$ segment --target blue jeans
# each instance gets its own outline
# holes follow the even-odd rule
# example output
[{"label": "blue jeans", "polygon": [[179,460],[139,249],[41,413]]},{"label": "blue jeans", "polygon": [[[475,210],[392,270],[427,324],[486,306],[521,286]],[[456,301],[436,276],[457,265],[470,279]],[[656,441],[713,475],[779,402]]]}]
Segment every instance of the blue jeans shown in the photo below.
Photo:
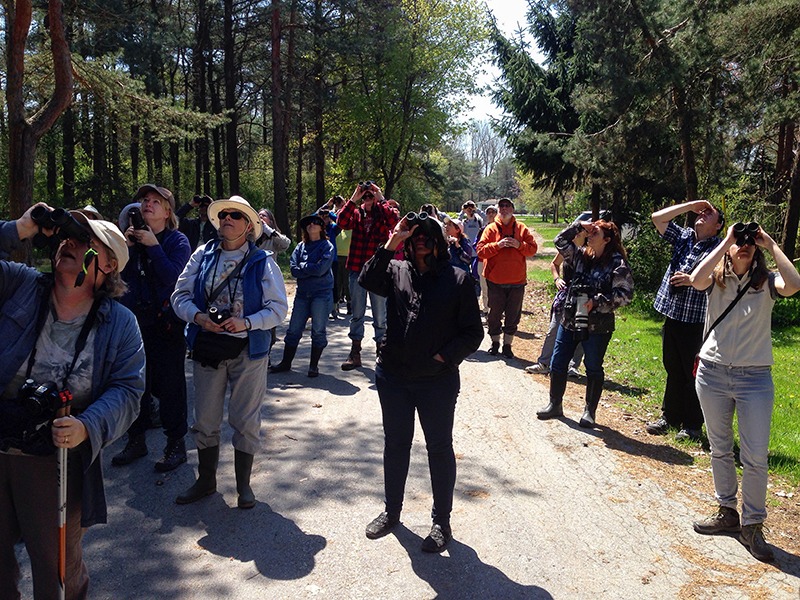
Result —
[{"label": "blue jeans", "polygon": [[[550,367],[560,320],[562,315],[562,311],[552,311],[551,318],[543,345],[539,356],[535,362]],[[569,364],[569,368],[579,368],[582,361],[584,353],[582,343],[578,342],[571,360]]]},{"label": "blue jeans", "polygon": [[349,271],[349,279],[352,314],[350,321],[350,330],[349,337],[355,341],[361,341],[364,337],[364,324],[366,311],[367,295],[369,293],[370,304],[372,311],[374,339],[377,343],[384,337],[386,329],[386,298],[372,292],[369,292],[358,283],[359,272]]},{"label": "blue jeans", "polygon": [[375,369],[376,385],[381,405],[385,438],[384,455],[385,511],[398,516],[402,509],[405,485],[408,474],[415,422],[415,411],[418,416],[425,438],[433,497],[432,517],[434,522],[443,525],[449,524],[456,478],[456,464],[452,435],[456,402],[460,387],[460,377],[457,371],[445,374],[440,377],[417,380],[389,373],[378,364]]},{"label": "blue jeans", "polygon": [[716,497],[720,505],[737,509],[737,475],[734,455],[733,414],[737,413],[739,434],[740,458],[743,468],[742,485],[742,525],[763,523],[767,516],[766,497],[768,478],[768,452],[771,418],[774,401],[774,388],[770,367],[730,367],[701,360],[696,377],[696,389],[704,416],[711,449],[711,463]]},{"label": "blue jeans", "polygon": [[319,290],[311,293],[304,293],[298,289],[295,296],[289,324],[284,340],[286,346],[298,346],[307,322],[310,316],[312,322],[311,337],[313,346],[324,348],[327,344],[326,328],[328,317],[333,308],[333,301],[330,289]]},{"label": "blue jeans", "polygon": [[569,362],[573,356],[577,345],[582,344],[584,352],[584,362],[587,379],[604,378],[603,360],[612,335],[611,333],[591,333],[583,340],[574,340],[574,332],[559,325],[554,349],[550,367],[553,372],[566,374]]}]

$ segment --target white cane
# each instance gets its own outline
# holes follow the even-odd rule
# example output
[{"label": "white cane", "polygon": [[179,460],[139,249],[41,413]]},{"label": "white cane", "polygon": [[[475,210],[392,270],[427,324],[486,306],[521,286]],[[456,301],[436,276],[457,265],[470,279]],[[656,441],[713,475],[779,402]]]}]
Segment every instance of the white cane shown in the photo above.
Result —
[{"label": "white cane", "polygon": [[[59,600],[64,600],[66,591],[65,587],[66,571],[66,530],[67,508],[67,473],[68,453],[66,448],[60,447],[57,452],[58,477],[57,481],[58,495],[58,519],[59,535],[58,560]],[[69,404],[72,399],[70,392],[66,391],[60,394],[62,407],[58,412],[59,417],[68,416],[70,412]]]}]

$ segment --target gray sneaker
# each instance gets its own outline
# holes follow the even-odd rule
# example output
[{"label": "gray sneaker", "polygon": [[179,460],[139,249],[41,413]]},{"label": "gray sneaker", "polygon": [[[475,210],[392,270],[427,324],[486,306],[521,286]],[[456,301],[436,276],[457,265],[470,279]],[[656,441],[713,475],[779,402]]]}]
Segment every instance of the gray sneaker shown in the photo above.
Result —
[{"label": "gray sneaker", "polygon": [[775,558],[772,550],[765,540],[763,533],[763,523],[747,525],[741,527],[741,532],[739,536],[740,541],[749,551],[753,557],[762,562],[772,562]]},{"label": "gray sneaker", "polygon": [[736,509],[720,506],[716,514],[704,520],[693,522],[693,528],[698,533],[708,535],[712,535],[722,533],[736,533],[741,531],[739,515]]},{"label": "gray sneaker", "polygon": [[542,374],[544,375],[549,374],[550,370],[548,366],[542,363],[537,362],[525,368],[525,372],[532,374]]}]

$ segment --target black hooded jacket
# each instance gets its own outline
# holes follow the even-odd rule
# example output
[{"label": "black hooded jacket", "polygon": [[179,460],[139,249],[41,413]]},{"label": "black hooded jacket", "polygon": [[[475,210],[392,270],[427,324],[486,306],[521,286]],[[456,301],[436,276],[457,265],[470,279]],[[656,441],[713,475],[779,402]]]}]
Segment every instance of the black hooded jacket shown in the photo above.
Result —
[{"label": "black hooded jacket", "polygon": [[[474,285],[467,272],[447,264],[447,256],[428,272],[421,274],[409,260],[392,260],[394,253],[381,247],[365,265],[359,277],[359,283],[368,291],[387,297],[387,328],[377,361],[387,371],[415,379],[436,376],[446,372],[457,371],[459,364],[479,347],[484,335]],[[445,359],[443,363],[433,358],[438,352]]]}]

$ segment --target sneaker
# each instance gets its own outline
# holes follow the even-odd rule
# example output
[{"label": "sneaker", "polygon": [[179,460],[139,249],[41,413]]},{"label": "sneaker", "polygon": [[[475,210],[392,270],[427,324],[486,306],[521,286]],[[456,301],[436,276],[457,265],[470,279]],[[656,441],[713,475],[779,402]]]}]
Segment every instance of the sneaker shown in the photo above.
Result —
[{"label": "sneaker", "polygon": [[567,377],[573,379],[580,379],[581,377],[581,373],[574,367],[569,367],[568,370]]},{"label": "sneaker", "polygon": [[762,562],[772,562],[775,558],[772,550],[767,543],[763,534],[763,523],[756,523],[758,524],[745,525],[741,527],[741,532],[739,536],[740,542],[746,547],[753,557]]},{"label": "sneaker", "polygon": [[648,434],[655,435],[664,435],[669,431],[670,427],[669,423],[662,417],[652,422],[648,422],[645,428]]},{"label": "sneaker", "polygon": [[383,512],[366,526],[366,537],[370,539],[377,539],[386,535],[400,522],[399,515],[390,515],[386,512]]},{"label": "sneaker", "polygon": [[489,350],[488,349],[488,354],[494,356],[496,356],[499,352],[500,345],[499,342],[495,342],[493,341]]},{"label": "sneaker", "polygon": [[542,363],[536,363],[525,368],[525,372],[532,374],[541,374],[545,375],[550,373],[550,368]]},{"label": "sneaker", "polygon": [[722,533],[735,533],[741,531],[739,515],[736,509],[720,506],[716,514],[704,520],[693,522],[693,528],[698,534],[711,535]]},{"label": "sneaker", "polygon": [[446,525],[442,525],[434,523],[428,536],[423,541],[421,547],[422,551],[430,553],[440,553],[445,550],[447,546],[452,539],[452,532],[450,526]]},{"label": "sneaker", "polygon": [[511,344],[503,344],[502,351],[502,355],[506,358],[510,359],[514,359],[515,357],[512,350]]},{"label": "sneaker", "polygon": [[702,439],[702,431],[699,429],[690,429],[684,428],[677,433],[675,437],[676,440],[685,441],[700,442]]},{"label": "sneaker", "polygon": [[187,457],[184,438],[176,440],[168,440],[165,448],[163,457],[158,460],[154,466],[155,471],[163,473],[176,469],[182,464],[187,462]]}]

